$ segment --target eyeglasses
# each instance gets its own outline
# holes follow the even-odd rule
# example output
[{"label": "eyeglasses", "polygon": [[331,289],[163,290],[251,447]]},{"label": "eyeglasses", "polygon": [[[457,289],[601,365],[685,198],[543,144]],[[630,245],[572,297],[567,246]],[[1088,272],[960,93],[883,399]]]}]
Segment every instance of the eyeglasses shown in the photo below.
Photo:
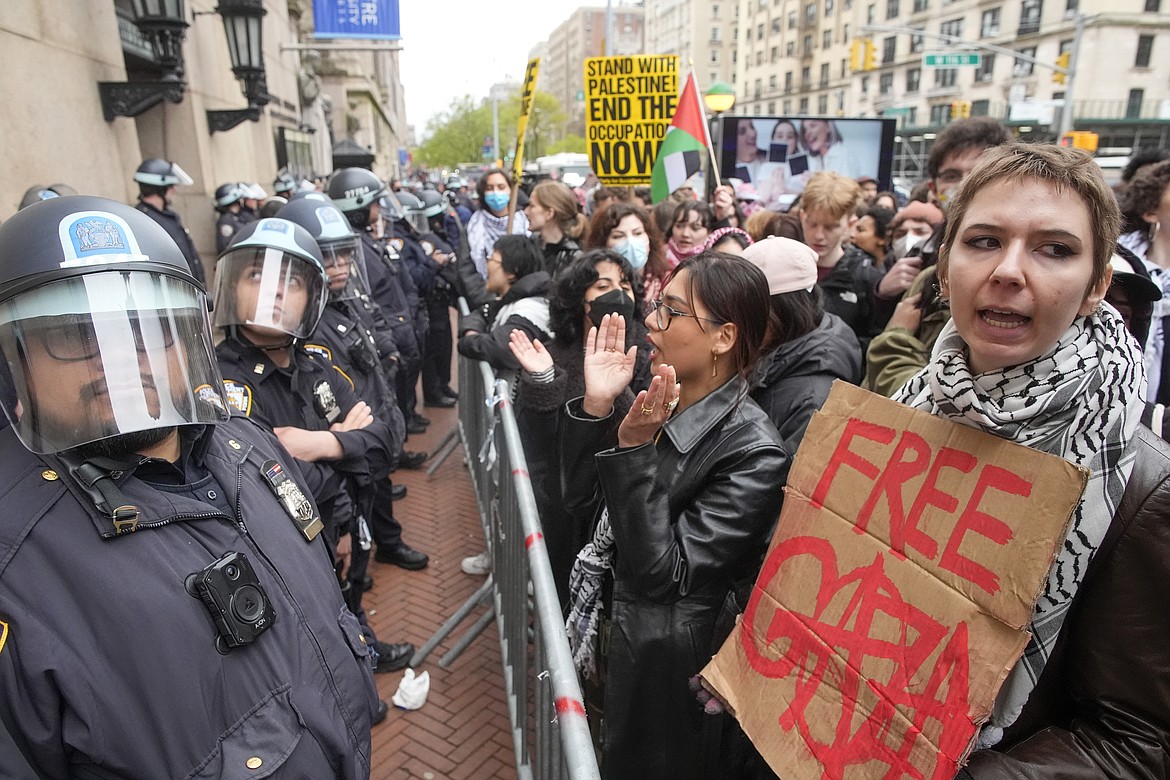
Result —
[{"label": "eyeglasses", "polygon": [[[38,337],[49,356],[58,361],[70,362],[94,359],[101,351],[96,326],[88,319],[72,319],[58,322],[55,327],[36,328],[33,332]],[[162,347],[167,348],[173,347],[175,340],[175,333],[166,323],[156,320],[151,324],[161,335]],[[147,352],[142,332],[142,323],[138,317],[131,317],[130,322],[134,336],[136,351]]]},{"label": "eyeglasses", "polygon": [[680,311],[666,304],[660,299],[650,302],[650,306],[656,317],[656,325],[660,331],[667,331],[674,317],[692,318],[698,320],[703,320],[721,325],[723,321],[704,317]]}]

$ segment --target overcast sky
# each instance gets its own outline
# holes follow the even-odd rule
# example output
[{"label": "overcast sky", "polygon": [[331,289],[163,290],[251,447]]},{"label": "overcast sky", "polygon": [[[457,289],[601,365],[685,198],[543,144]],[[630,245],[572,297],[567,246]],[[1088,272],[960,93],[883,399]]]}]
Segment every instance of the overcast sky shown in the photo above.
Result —
[{"label": "overcast sky", "polygon": [[521,81],[531,47],[547,38],[558,25],[567,20],[576,8],[584,6],[604,7],[605,2],[590,3],[579,0],[546,0],[518,3],[513,0],[401,0],[400,17],[403,50],[400,57],[408,120],[420,138],[430,117],[448,109],[452,101],[468,94],[477,99],[486,98],[491,84],[507,79]]}]

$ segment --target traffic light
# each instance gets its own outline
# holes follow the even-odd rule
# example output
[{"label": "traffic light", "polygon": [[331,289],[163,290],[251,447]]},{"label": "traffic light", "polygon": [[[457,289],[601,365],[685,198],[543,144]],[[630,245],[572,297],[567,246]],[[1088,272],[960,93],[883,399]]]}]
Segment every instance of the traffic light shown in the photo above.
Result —
[{"label": "traffic light", "polygon": [[1067,71],[1070,62],[1071,52],[1066,50],[1056,58],[1056,65],[1063,71],[1054,71],[1052,79],[1055,84],[1066,84]]},{"label": "traffic light", "polygon": [[958,100],[950,102],[951,120],[969,118],[971,110],[971,102],[966,100]]},{"label": "traffic light", "polygon": [[864,51],[864,71],[871,71],[877,69],[877,59],[876,46],[872,40],[868,39],[863,39]]},{"label": "traffic light", "polygon": [[850,70],[854,72],[858,72],[862,70],[864,66],[864,54],[863,39],[856,38],[851,42],[850,55]]},{"label": "traffic light", "polygon": [[1089,131],[1069,131],[1062,135],[1060,141],[1060,146],[1081,149],[1091,154],[1095,153],[1098,147],[1099,137],[1097,133]]}]

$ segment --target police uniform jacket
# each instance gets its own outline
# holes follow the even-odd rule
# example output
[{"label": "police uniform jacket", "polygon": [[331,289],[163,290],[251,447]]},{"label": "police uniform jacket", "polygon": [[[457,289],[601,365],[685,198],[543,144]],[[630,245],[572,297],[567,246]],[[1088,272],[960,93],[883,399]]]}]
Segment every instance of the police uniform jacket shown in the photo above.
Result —
[{"label": "police uniform jacket", "polygon": [[408,279],[410,274],[403,273],[397,265],[392,265],[386,255],[385,246],[366,231],[361,236],[364,262],[372,301],[379,307],[386,327],[392,334],[398,350],[408,360],[418,357],[419,347],[413,325],[413,312],[404,287],[404,277]]},{"label": "police uniform jacket", "polygon": [[303,348],[310,353],[322,356],[336,365],[351,380],[356,396],[369,404],[375,416],[386,423],[390,431],[393,452],[399,453],[405,440],[405,425],[393,391],[390,386],[380,361],[374,335],[363,322],[353,316],[353,307],[349,306],[351,301],[330,301],[315,329]]},{"label": "police uniform jacket", "polygon": [[206,287],[206,279],[203,266],[196,248],[187,229],[183,226],[179,215],[169,209],[160,210],[145,201],[139,201],[135,208],[149,216],[162,226],[176,243],[180,249],[189,266],[192,273],[198,281]]},{"label": "police uniform jacket", "polygon": [[216,244],[217,254],[222,254],[226,249],[237,232],[249,222],[243,218],[241,213],[226,210],[218,217],[216,228]]},{"label": "police uniform jacket", "polygon": [[[217,356],[229,402],[234,409],[270,428],[289,426],[315,431],[327,431],[333,423],[344,419],[357,400],[350,377],[325,357],[312,354],[299,347],[294,348],[292,364],[286,369],[280,368],[262,350],[229,337],[217,346]],[[298,463],[305,472],[335,470],[349,475],[358,487],[368,484],[371,474],[384,473],[389,467],[392,445],[391,435],[386,423],[376,417],[365,429],[334,433],[343,449],[343,456],[334,462]]]},{"label": "police uniform jacket", "polygon": [[[368,778],[370,770],[370,724],[378,703],[369,652],[356,619],[345,606],[321,538],[307,542],[262,475],[262,464],[274,458],[296,480],[296,464],[267,431],[238,416],[221,425],[186,429],[184,483],[173,490],[138,478],[142,462],[115,474],[124,499],[138,508],[140,519],[117,530],[56,457],[30,454],[8,429],[0,433],[0,489],[9,510],[0,515],[0,729],[9,731],[11,740],[0,740],[0,775],[53,778]],[[250,643],[221,654],[216,648],[216,628],[205,605],[186,591],[183,580],[232,550],[246,555],[276,615],[273,624]]]}]

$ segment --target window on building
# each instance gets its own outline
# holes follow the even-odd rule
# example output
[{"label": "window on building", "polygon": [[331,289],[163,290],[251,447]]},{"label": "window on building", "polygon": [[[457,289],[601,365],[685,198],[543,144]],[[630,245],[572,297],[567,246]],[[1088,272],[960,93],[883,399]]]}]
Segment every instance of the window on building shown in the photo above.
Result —
[{"label": "window on building", "polygon": [[950,120],[950,105],[948,104],[930,106],[930,126],[939,126],[947,124]]},{"label": "window on building", "polygon": [[1144,11],[1147,13],[1160,13],[1160,0],[1145,0]]},{"label": "window on building", "polygon": [[994,71],[995,61],[995,54],[990,52],[981,52],[980,61],[980,66],[976,69],[975,78],[975,82],[988,82],[992,80]]},{"label": "window on building", "polygon": [[824,87],[828,86],[830,75],[829,71],[830,67],[829,63],[823,63],[820,67],[820,86]]},{"label": "window on building", "polygon": [[793,72],[790,71],[785,73],[784,88],[785,94],[791,93],[793,88]]},{"label": "window on building", "polygon": [[935,69],[935,87],[951,87],[955,86],[957,77],[957,69],[953,68],[948,68],[944,69]]},{"label": "window on building", "polygon": [[876,17],[876,9],[875,5],[871,4],[867,6],[867,24],[874,24]]},{"label": "window on building", "polygon": [[[1033,62],[1016,57],[1013,63],[1013,77],[1023,77],[1030,76],[1034,74],[1035,67]],[[1036,52],[1036,47],[1026,47],[1018,50],[1020,54],[1030,57],[1035,58]]]},{"label": "window on building", "polygon": [[890,96],[893,90],[894,73],[882,73],[879,77],[879,95],[885,97]]},{"label": "window on building", "polygon": [[796,28],[797,24],[797,11],[790,11],[788,14],[788,28],[792,29]]},{"label": "window on building", "polygon": [[763,40],[765,36],[765,25],[761,23],[762,24],[757,25],[756,34],[757,40]]},{"label": "window on building", "polygon": [[711,7],[711,13],[713,18],[717,19],[719,18],[720,8],[719,4],[713,4]]},{"label": "window on building", "polygon": [[809,67],[803,67],[801,70],[801,89],[807,89],[811,87],[811,73]]},{"label": "window on building", "polygon": [[1020,24],[1018,31],[1019,35],[1033,34],[1039,32],[1042,7],[1042,0],[1022,0]]},{"label": "window on building", "polygon": [[828,95],[822,95],[818,96],[818,108],[817,110],[819,114],[824,115],[828,114]]},{"label": "window on building", "polygon": [[719,77],[717,72],[710,72],[708,84],[718,81]]},{"label": "window on building", "polygon": [[831,47],[832,43],[832,29],[828,30],[824,30],[822,34],[822,48],[827,49]]},{"label": "window on building", "polygon": [[[912,33],[910,37],[910,52],[915,53],[922,52],[925,47],[925,41],[924,36],[920,33]],[[925,28],[915,28],[922,30]]]},{"label": "window on building", "polygon": [[840,63],[840,79],[847,79],[849,74],[848,69],[848,60],[842,59]]},{"label": "window on building", "polygon": [[959,18],[943,22],[940,26],[940,34],[956,38],[962,38],[963,34],[963,18]]},{"label": "window on building", "polygon": [[761,67],[764,63],[764,51],[759,51],[756,56],[756,65]]},{"label": "window on building", "polygon": [[1000,20],[1001,8],[997,7],[983,12],[981,19],[980,36],[984,38],[998,36],[1000,32]]},{"label": "window on building", "polygon": [[805,7],[805,19],[808,24],[815,24],[817,7],[815,2],[813,3],[808,3]]},{"label": "window on building", "polygon": [[887,0],[886,17],[887,20],[897,18],[899,11],[899,0]]},{"label": "window on building", "polygon": [[1066,13],[1074,13],[1078,10],[1079,6],[1078,0],[1066,0]]},{"label": "window on building", "polygon": [[903,126],[908,127],[917,127],[917,108],[911,106],[903,116]]},{"label": "window on building", "polygon": [[970,111],[970,116],[989,116],[990,105],[990,101],[986,99],[972,101]]},{"label": "window on building", "polygon": [[927,10],[929,6],[928,0],[914,0],[913,4],[912,13],[919,13]]},{"label": "window on building", "polygon": [[833,9],[834,5],[833,0],[825,0],[824,7],[824,16],[827,18],[831,16]]},{"label": "window on building", "polygon": [[711,31],[710,42],[715,43],[720,42],[721,38],[721,28],[716,26],[717,27],[713,27]]},{"label": "window on building", "polygon": [[883,47],[882,64],[888,64],[894,62],[896,51],[896,36],[890,36],[883,39]]},{"label": "window on building", "polygon": [[1144,68],[1149,68],[1154,40],[1154,35],[1139,35],[1138,41],[1137,52],[1135,60],[1135,67]]},{"label": "window on building", "polygon": [[807,56],[811,55],[813,50],[813,35],[808,34],[803,37],[802,55]]},{"label": "window on building", "polygon": [[719,60],[719,49],[710,49],[710,63],[714,64],[718,64]]},{"label": "window on building", "polygon": [[771,20],[771,31],[774,33],[780,33],[782,29],[782,21],[780,17],[777,17]]},{"label": "window on building", "polygon": [[777,74],[771,74],[769,77],[769,90],[773,91],[777,88],[778,78]]},{"label": "window on building", "polygon": [[767,104],[767,110],[770,116],[775,114],[775,109],[776,105],[775,101],[769,101]]},{"label": "window on building", "polygon": [[921,67],[912,67],[907,69],[906,74],[906,86],[905,91],[908,93],[917,93],[920,87]]},{"label": "window on building", "polygon": [[787,115],[791,114],[792,106],[792,102],[789,98],[788,100],[784,100],[782,104],[783,108],[783,114]]},{"label": "window on building", "polygon": [[754,96],[757,100],[760,96],[762,91],[762,79],[755,79],[754,84]]},{"label": "window on building", "polygon": [[864,95],[869,93],[869,88],[870,76],[863,76],[861,80],[861,93]]},{"label": "window on building", "polygon": [[795,41],[787,41],[785,49],[786,56],[791,57],[795,56]]},{"label": "window on building", "polygon": [[809,110],[809,100],[806,96],[799,99],[799,113],[802,115],[807,114]]},{"label": "window on building", "polygon": [[1128,95],[1125,118],[1130,119],[1136,119],[1141,117],[1142,113],[1142,106],[1144,98],[1144,89],[1130,89]]},{"label": "window on building", "polygon": [[780,51],[779,46],[773,46],[770,51],[770,62],[774,64],[778,62],[780,58]]}]

